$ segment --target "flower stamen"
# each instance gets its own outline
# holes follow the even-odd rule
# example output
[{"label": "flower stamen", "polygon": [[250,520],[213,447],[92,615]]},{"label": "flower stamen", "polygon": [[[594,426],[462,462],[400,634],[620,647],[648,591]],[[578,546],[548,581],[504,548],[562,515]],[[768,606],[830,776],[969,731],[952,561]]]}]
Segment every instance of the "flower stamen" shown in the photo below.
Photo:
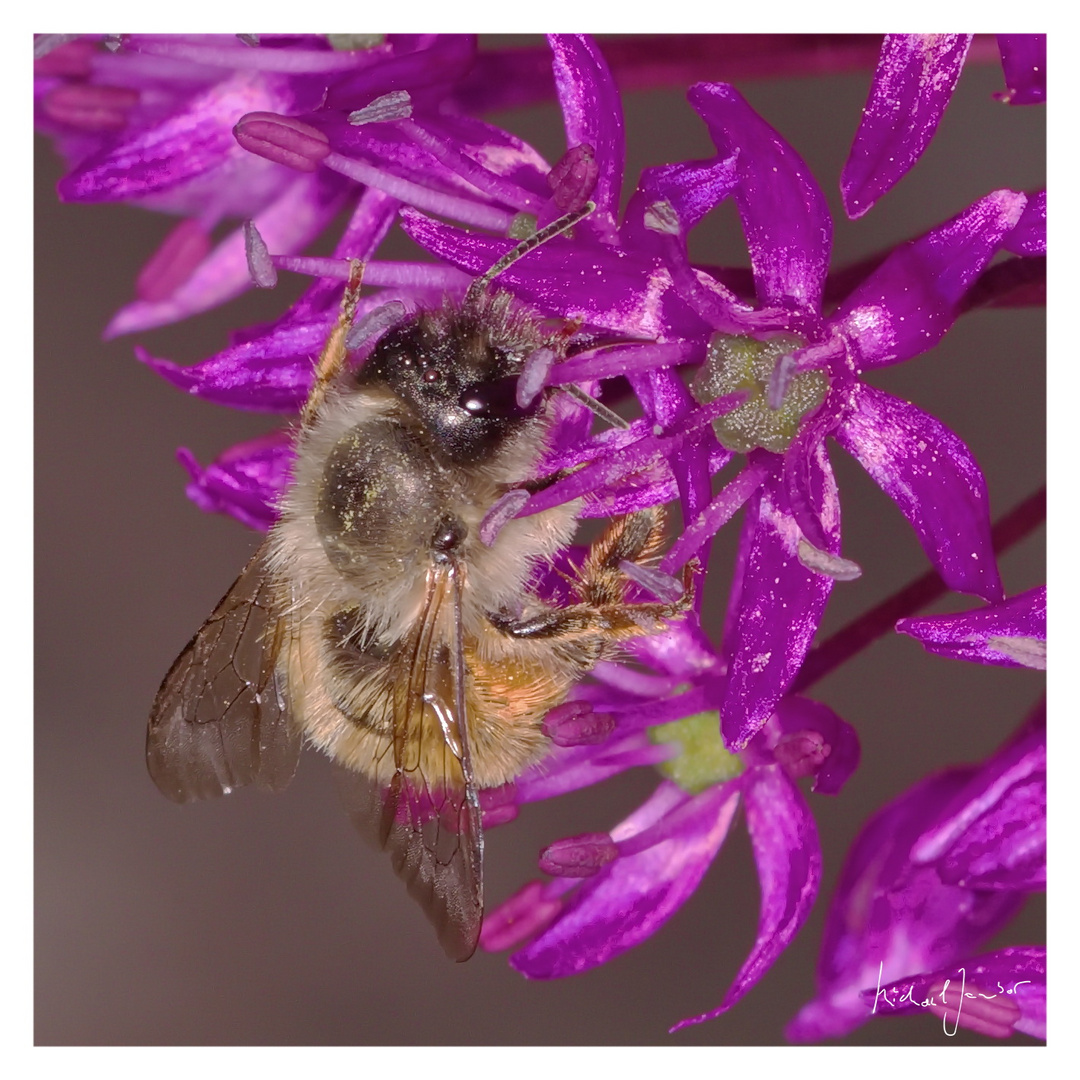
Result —
[{"label": "flower stamen", "polygon": [[545,848],[540,852],[539,865],[541,871],[555,877],[591,877],[619,856],[618,847],[608,833],[590,833],[559,840]]},{"label": "flower stamen", "polygon": [[314,172],[330,153],[329,138],[316,128],[296,119],[269,112],[251,112],[242,117],[232,129],[236,140],[245,150],[302,172]]}]

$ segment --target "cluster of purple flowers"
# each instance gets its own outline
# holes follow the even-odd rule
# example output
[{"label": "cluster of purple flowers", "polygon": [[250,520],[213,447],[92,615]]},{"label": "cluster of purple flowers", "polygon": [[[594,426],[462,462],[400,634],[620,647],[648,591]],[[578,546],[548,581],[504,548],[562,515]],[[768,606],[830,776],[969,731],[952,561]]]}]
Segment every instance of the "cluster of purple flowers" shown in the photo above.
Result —
[{"label": "cluster of purple flowers", "polygon": [[[519,517],[580,498],[585,516],[606,516],[678,500],[685,528],[641,586],[659,594],[691,559],[708,568],[712,538],[741,509],[744,520],[721,640],[709,641],[696,615],[633,648],[633,665],[606,663],[545,721],[552,753],[511,786],[481,794],[488,826],[512,820],[521,804],[589,786],[632,767],[654,766],[661,778],[651,798],[611,830],[556,840],[541,853],[539,879],[487,914],[481,942],[530,978],[561,978],[607,962],[652,935],[691,895],[723,844],[742,804],[762,890],[757,940],[720,1004],[678,1027],[727,1011],[761,978],[801,928],[818,895],[823,863],[813,815],[798,780],[835,795],[860,761],[857,732],[830,708],[795,692],[834,582],[862,573],[842,552],[839,493],[825,446],[830,435],[900,509],[945,587],[982,602],[964,615],[903,619],[896,627],[938,653],[981,663],[1045,668],[1045,588],[1006,599],[997,567],[985,478],[965,442],[930,414],[863,381],[864,373],[926,353],[968,307],[1038,297],[1046,255],[1046,193],[997,189],[874,262],[826,301],[833,221],[809,167],[728,82],[696,81],[687,95],[716,146],[713,158],[646,169],[620,214],[625,162],[621,101],[605,51],[587,36],[552,35],[549,54],[508,59],[465,36],[137,37],[38,39],[36,118],[70,165],[59,195],[73,201],[121,200],[182,218],[138,278],[138,299],[115,314],[108,335],[137,333],[196,314],[293,269],[316,278],[304,296],[273,325],[237,330],[229,347],[189,368],[139,351],[140,358],[185,392],[238,408],[294,413],[303,403],[352,258],[366,262],[359,316],[371,336],[386,313],[437,306],[495,263],[523,235],[592,200],[597,208],[574,229],[511,266],[498,280],[527,309],[578,328],[567,358],[527,373],[535,387],[575,384],[599,398],[617,377],[631,388],[641,414],[624,429],[559,428],[542,467],[565,478],[515,504]],[[788,1027],[793,1041],[833,1038],[882,1013],[927,1008],[986,1035],[1045,1034],[1045,949],[1023,946],[977,954],[1045,881],[1045,721],[1039,710],[990,761],[934,774],[878,812],[853,845],[827,920],[817,996]],[[869,98],[841,178],[848,217],[865,215],[912,167],[930,142],[970,50],[972,35],[896,35],[884,39]],[[290,473],[291,445],[285,432],[231,448],[206,467],[181,449],[194,503],[265,530]],[[691,264],[687,234],[729,197],[740,214],[753,283]],[[567,152],[552,166],[521,139],[478,118],[484,113],[555,94],[564,115]],[[1045,100],[1045,36],[998,38],[1009,104]],[[435,258],[422,264],[380,261],[377,249],[395,225]],[[346,207],[352,215],[329,260],[302,256],[308,244]],[[231,218],[242,223],[214,245],[210,233]],[[714,476],[735,462],[735,474],[714,494]]]}]

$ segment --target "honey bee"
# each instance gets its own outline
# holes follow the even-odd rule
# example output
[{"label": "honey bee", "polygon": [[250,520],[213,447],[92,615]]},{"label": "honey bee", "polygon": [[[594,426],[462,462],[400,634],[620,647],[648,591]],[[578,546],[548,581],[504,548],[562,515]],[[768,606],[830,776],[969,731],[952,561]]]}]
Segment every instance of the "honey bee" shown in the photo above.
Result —
[{"label": "honey bee", "polygon": [[614,656],[626,640],[661,631],[692,603],[690,571],[678,601],[629,603],[623,563],[647,563],[663,544],[663,513],[657,507],[613,520],[567,583],[575,602],[559,607],[538,596],[537,576],[571,540],[577,525],[576,503],[507,521],[492,539],[480,526],[509,490],[539,491],[550,479],[536,476],[553,420],[551,391],[522,406],[514,392],[526,358],[538,347],[564,348],[568,333],[544,335],[537,320],[488,287],[502,270],[585,216],[588,206],[522,241],[470,287],[463,302],[409,316],[384,334],[358,369],[351,370],[346,340],[357,306],[363,267],[355,262],[337,321],[317,362],[313,387],[299,417],[292,481],[279,503],[279,519],[238,579],[169,670],[154,701],[147,736],[147,768],[161,791],[176,802],[215,797],[249,784],[277,792],[291,781],[305,739],[337,762],[351,816],[362,833],[391,855],[394,868],[430,918],[449,957],[465,961],[476,949],[483,915],[483,835],[478,791],[508,783],[546,754],[543,718],[600,659]]}]

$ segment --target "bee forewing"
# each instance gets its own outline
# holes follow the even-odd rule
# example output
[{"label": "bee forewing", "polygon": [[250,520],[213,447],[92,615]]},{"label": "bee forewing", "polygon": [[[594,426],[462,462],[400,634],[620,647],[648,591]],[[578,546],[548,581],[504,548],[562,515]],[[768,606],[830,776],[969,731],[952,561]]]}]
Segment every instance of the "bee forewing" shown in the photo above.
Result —
[{"label": "bee forewing", "polygon": [[[424,613],[392,662],[397,668],[394,701],[394,773],[389,785],[382,788],[366,776],[340,768],[335,769],[350,817],[363,837],[390,854],[393,867],[436,928],[440,943],[451,959],[466,961],[476,949],[483,916],[482,858],[483,840],[480,809],[470,762],[464,711],[463,669],[460,639],[460,600],[451,571],[430,574]],[[438,617],[445,606],[454,605],[450,620]],[[449,635],[439,629],[451,624]]]},{"label": "bee forewing", "polygon": [[275,669],[286,625],[278,616],[274,583],[265,570],[265,544],[251,559],[241,575],[170,669],[155,698],[147,731],[147,765],[152,778],[164,795],[177,802],[216,797],[248,784],[275,791],[285,788],[295,773],[302,740],[291,728]]}]

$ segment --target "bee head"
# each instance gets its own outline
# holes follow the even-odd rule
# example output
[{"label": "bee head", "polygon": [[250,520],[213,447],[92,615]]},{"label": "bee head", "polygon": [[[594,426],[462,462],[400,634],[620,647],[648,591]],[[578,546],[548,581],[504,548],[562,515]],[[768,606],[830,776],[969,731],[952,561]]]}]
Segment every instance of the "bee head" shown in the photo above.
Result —
[{"label": "bee head", "polygon": [[485,461],[540,413],[541,399],[524,408],[518,404],[516,390],[523,357],[535,343],[532,339],[507,343],[498,319],[466,309],[450,309],[440,312],[425,312],[384,334],[358,374],[360,386],[383,385],[391,391],[429,434],[441,454],[459,466]]}]

